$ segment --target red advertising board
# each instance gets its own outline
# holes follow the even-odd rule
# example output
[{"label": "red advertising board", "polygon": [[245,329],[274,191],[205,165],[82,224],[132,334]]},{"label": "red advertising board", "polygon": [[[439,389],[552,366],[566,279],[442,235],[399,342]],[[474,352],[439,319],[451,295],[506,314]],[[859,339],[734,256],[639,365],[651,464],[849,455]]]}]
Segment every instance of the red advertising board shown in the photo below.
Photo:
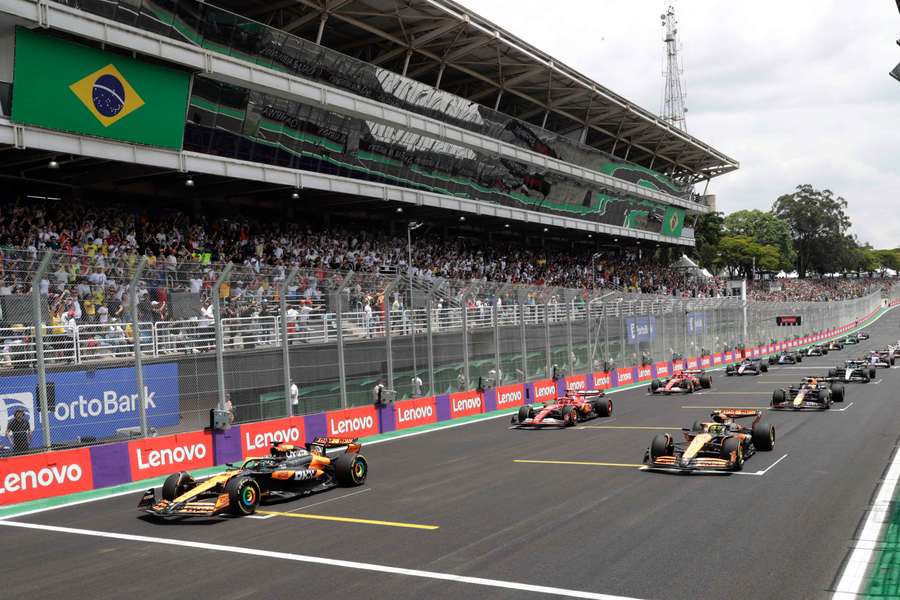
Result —
[{"label": "red advertising board", "polygon": [[617,377],[617,381],[619,386],[627,385],[635,383],[634,378],[633,370],[630,366],[626,368],[617,368],[616,371]]},{"label": "red advertising board", "polygon": [[87,448],[59,451],[9,458],[0,458],[0,505],[12,504],[32,500],[83,491],[92,489],[93,485],[90,452]]},{"label": "red advertising board", "polygon": [[678,360],[673,361],[673,372],[676,371],[684,369],[684,361],[680,359]]},{"label": "red advertising board", "polygon": [[656,362],[656,373],[658,378],[667,377],[669,374],[669,367],[668,362],[664,361]]},{"label": "red advertising board", "polygon": [[593,388],[599,390],[604,390],[608,389],[612,387],[611,373],[607,371],[603,372],[595,372],[593,375]]},{"label": "red advertising board", "polygon": [[699,365],[699,362],[697,358],[693,357],[689,357],[687,360],[687,368],[690,369],[697,369]]},{"label": "red advertising board", "polygon": [[437,422],[436,402],[434,396],[400,401],[394,404],[395,414],[395,425],[396,429],[404,429]]},{"label": "red advertising board", "polygon": [[484,403],[482,395],[475,389],[470,391],[450,393],[451,418],[456,418],[476,414],[484,413]]},{"label": "red advertising board", "polygon": [[648,381],[653,378],[652,375],[652,367],[649,365],[642,365],[637,367],[638,381]]},{"label": "red advertising board", "polygon": [[[558,396],[557,386],[555,381],[551,379],[544,379],[533,382],[534,392],[534,402],[544,402],[556,400]],[[500,391],[498,388],[498,404],[499,402]],[[514,406],[514,404],[508,404],[504,406]],[[510,388],[515,386],[506,386]]]},{"label": "red advertising board", "polygon": [[131,441],[128,445],[128,450],[131,469],[132,480],[137,481],[143,479],[165,475],[180,471],[210,467],[214,464],[212,433],[200,431]]},{"label": "red advertising board", "polygon": [[702,368],[708,368],[711,364],[711,358],[708,356],[703,356],[700,363]]},{"label": "red advertising board", "polygon": [[722,353],[715,353],[712,357],[712,361],[713,365],[720,365],[722,362],[722,357],[723,357]]},{"label": "red advertising board", "polygon": [[326,413],[326,430],[329,437],[363,437],[379,434],[378,417],[374,406],[362,406],[342,410],[330,411]]},{"label": "red advertising board", "polygon": [[729,351],[724,354],[724,359],[726,363],[730,363],[734,361],[734,353],[730,351]]},{"label": "red advertising board", "polygon": [[565,388],[568,390],[578,391],[587,389],[587,375],[573,375],[565,378]]},{"label": "red advertising board", "polygon": [[299,417],[291,417],[269,421],[264,421],[256,423],[243,424],[240,426],[242,453],[243,458],[254,456],[264,456],[269,455],[271,446],[275,443],[285,443],[302,447],[305,441],[304,430],[304,419]]}]

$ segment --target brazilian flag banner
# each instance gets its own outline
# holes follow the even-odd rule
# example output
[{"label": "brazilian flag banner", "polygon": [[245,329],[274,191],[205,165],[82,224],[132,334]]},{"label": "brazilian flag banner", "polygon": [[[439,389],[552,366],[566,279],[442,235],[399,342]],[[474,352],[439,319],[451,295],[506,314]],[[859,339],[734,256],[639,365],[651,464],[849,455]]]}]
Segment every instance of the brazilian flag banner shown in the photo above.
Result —
[{"label": "brazilian flag banner", "polygon": [[662,222],[660,234],[664,236],[673,237],[677,238],[681,236],[684,225],[685,213],[685,209],[672,206],[669,206],[666,211]]},{"label": "brazilian flag banner", "polygon": [[186,72],[149,63],[56,38],[41,31],[18,27],[16,31],[14,81],[11,120],[17,123],[128,142],[177,149],[182,148],[190,75]]}]

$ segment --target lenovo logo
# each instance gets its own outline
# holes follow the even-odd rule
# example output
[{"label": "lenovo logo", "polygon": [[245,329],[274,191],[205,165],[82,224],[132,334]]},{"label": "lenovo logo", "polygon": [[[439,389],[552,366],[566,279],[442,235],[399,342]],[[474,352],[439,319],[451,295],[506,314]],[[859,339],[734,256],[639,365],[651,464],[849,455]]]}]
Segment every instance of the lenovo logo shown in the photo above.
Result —
[{"label": "lenovo logo", "polygon": [[83,475],[82,468],[77,464],[65,464],[63,465],[53,465],[34,470],[25,470],[4,474],[0,484],[0,494],[20,492],[81,481]]},{"label": "lenovo logo", "polygon": [[335,420],[332,416],[330,419],[330,430],[333,435],[348,433],[353,433],[359,431],[370,429],[374,427],[374,418],[370,415]]},{"label": "lenovo logo", "polygon": [[481,396],[473,396],[460,399],[452,399],[452,410],[454,413],[467,411],[480,410],[482,406]]},{"label": "lenovo logo", "polygon": [[426,405],[413,408],[408,408],[400,409],[397,414],[397,419],[399,423],[409,422],[432,417],[434,413],[433,409],[431,405]]},{"label": "lenovo logo", "polygon": [[176,465],[187,462],[205,459],[208,453],[206,445],[201,443],[192,444],[192,445],[150,450],[145,455],[140,447],[136,449],[137,466],[138,470],[144,470],[163,466]]},{"label": "lenovo logo", "polygon": [[287,428],[274,430],[253,435],[249,432],[245,432],[245,443],[247,451],[261,449],[266,449],[275,443],[287,443],[300,442],[300,430],[296,427],[289,427]]}]

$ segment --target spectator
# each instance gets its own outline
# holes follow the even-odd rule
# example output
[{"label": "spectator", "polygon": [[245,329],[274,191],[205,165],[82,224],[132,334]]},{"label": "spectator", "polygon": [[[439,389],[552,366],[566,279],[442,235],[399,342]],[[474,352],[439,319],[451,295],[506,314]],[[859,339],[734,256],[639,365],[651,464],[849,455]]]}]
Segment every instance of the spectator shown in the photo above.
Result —
[{"label": "spectator", "polygon": [[6,437],[10,440],[14,453],[20,453],[28,452],[31,446],[32,430],[30,422],[25,413],[24,408],[16,408],[14,414],[14,418],[7,423]]},{"label": "spectator", "polygon": [[296,383],[292,380],[290,384],[290,396],[292,408],[292,414],[297,415],[301,414],[300,407],[299,398],[300,394],[299,392],[299,388]]}]

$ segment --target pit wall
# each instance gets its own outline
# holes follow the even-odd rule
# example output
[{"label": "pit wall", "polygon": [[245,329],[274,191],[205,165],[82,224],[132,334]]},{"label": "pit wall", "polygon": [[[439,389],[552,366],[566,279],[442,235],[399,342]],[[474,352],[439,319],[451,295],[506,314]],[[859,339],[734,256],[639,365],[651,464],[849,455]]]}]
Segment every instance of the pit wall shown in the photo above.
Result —
[{"label": "pit wall", "polygon": [[226,431],[204,430],[82,448],[0,459],[0,506],[47,498],[157,478],[181,470],[197,470],[239,461],[249,456],[265,455],[274,441],[301,445],[318,436],[365,438],[484,414],[509,412],[522,405],[554,399],[569,389],[621,390],[641,385],[657,377],[666,377],[679,368],[717,369],[749,357],[761,357],[781,351],[795,349],[845,334],[866,324],[900,302],[894,301],[844,326],[796,339],[735,351],[614,369],[610,371],[579,374],[556,380],[548,379],[484,390],[473,390],[400,401],[384,406],[362,406],[307,415],[236,425]]}]

